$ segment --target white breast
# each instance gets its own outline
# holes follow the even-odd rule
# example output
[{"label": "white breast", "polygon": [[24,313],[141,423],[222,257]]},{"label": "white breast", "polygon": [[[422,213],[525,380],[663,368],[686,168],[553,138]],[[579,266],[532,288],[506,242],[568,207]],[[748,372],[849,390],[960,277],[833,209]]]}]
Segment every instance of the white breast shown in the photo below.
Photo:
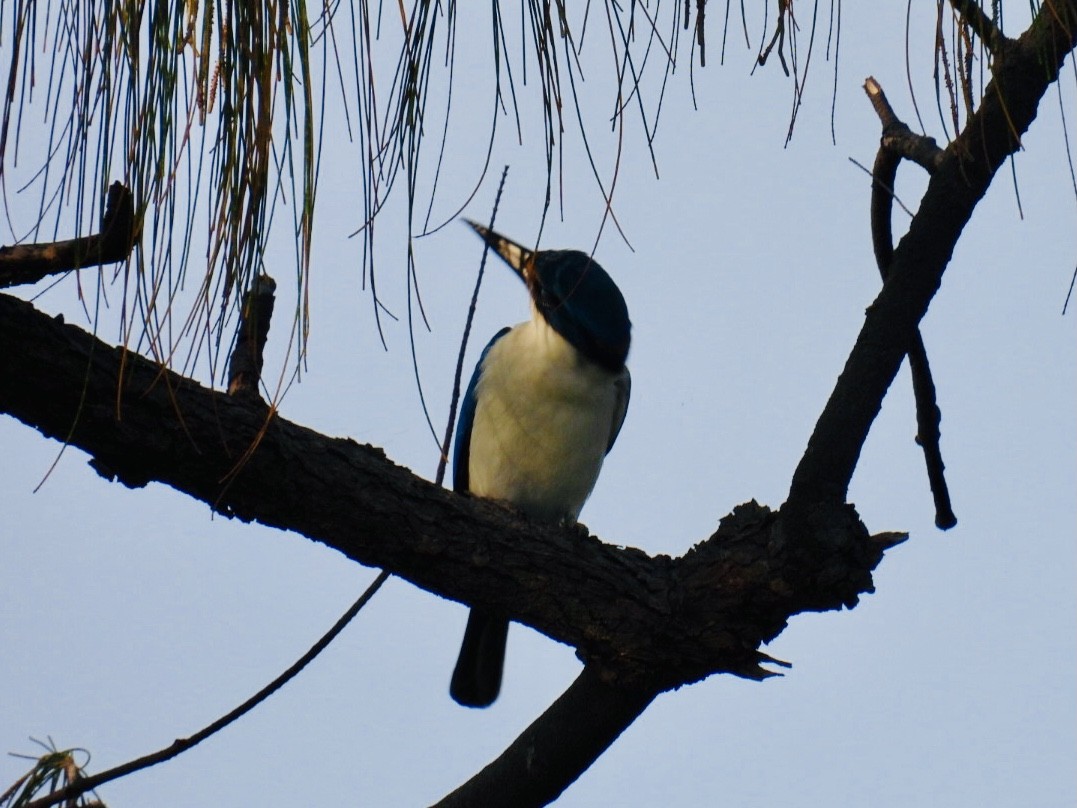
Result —
[{"label": "white breast", "polygon": [[596,482],[609,443],[613,421],[623,416],[623,394],[617,387],[625,373],[612,373],[586,360],[541,319],[519,324],[492,346],[484,361],[476,390],[477,403],[469,451],[469,487],[474,494],[505,500],[539,519],[576,518]]}]

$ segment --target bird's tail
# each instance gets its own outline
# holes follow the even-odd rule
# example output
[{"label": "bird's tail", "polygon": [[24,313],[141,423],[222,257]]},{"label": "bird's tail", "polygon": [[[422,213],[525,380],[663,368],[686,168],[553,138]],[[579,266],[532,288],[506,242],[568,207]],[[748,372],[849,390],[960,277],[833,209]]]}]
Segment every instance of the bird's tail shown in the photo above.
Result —
[{"label": "bird's tail", "polygon": [[463,706],[474,707],[488,707],[497,697],[500,690],[509,620],[472,608],[468,621],[457,662],[451,679],[450,692],[453,699]]}]

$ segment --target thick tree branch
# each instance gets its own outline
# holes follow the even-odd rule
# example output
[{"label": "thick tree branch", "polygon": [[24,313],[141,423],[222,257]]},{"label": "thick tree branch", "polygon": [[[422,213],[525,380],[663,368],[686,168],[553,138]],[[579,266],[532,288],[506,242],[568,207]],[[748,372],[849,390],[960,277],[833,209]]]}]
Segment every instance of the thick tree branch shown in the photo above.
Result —
[{"label": "thick tree branch", "polygon": [[[562,529],[528,521],[498,504],[450,493],[389,462],[379,449],[321,435],[283,419],[255,397],[228,397],[38,312],[26,302],[0,294],[0,408],[46,434],[87,450],[98,473],[134,487],[158,480],[211,505],[218,513],[295,531],[328,544],[361,563],[383,567],[434,593],[498,610],[576,648],[590,671],[574,693],[620,703],[596,735],[577,719],[573,731],[590,740],[559,752],[531,749],[529,755],[551,755],[551,770],[566,778],[585,769],[656,693],[723,671],[758,680],[770,675],[760,645],[778,635],[793,613],[853,606],[862,593],[873,591],[871,573],[887,548],[905,538],[901,533],[870,537],[850,506],[816,510],[808,541],[793,542],[778,515],[753,502],[736,508],[711,537],[677,560],[604,544],[579,529]],[[511,749],[490,775],[495,781],[520,763]],[[554,739],[539,722],[534,729],[535,742]],[[590,693],[596,682],[604,683],[606,696]]]},{"label": "thick tree branch", "polygon": [[24,244],[0,247],[0,288],[34,283],[49,275],[57,274],[79,268],[109,264],[126,260],[138,236],[135,220],[133,197],[129,189],[115,181],[109,189],[99,234],[57,242],[36,244]]},{"label": "thick tree branch", "polygon": [[674,687],[722,671],[756,679],[768,675],[759,645],[780,633],[791,613],[853,605],[861,593],[872,591],[870,571],[878,562],[889,539],[873,544],[852,510],[839,506],[822,529],[818,554],[793,551],[775,514],[755,503],[738,508],[709,539],[678,560],[607,545],[579,530],[534,524],[495,503],[454,495],[389,462],[378,449],[324,436],[281,418],[260,401],[211,391],[138,356],[108,346],[82,330],[45,316],[24,302],[0,295],[0,408],[50,436],[87,450],[98,473],[135,487],[158,480],[209,504],[220,513],[298,532],[332,546],[361,563],[387,568],[427,590],[467,603],[494,608],[578,649],[580,656],[621,679]]},{"label": "thick tree branch", "polygon": [[1028,30],[1008,50],[986,90],[982,104],[958,138],[946,149],[908,231],[894,253],[890,275],[878,297],[869,308],[863,328],[810,439],[804,455],[795,472],[785,508],[801,517],[818,502],[843,502],[864,441],[906,353],[918,325],[939,286],[960,234],[1000,165],[1020,147],[1020,138],[1035,117],[1039,100],[1058,75],[1061,64],[1077,43],[1077,0],[1058,0],[1044,6]]},{"label": "thick tree branch", "polygon": [[557,798],[646,708],[658,691],[621,686],[605,681],[595,669],[586,666],[575,682],[496,759],[459,788],[437,803],[437,808],[485,808],[493,804],[520,807],[545,805]]}]

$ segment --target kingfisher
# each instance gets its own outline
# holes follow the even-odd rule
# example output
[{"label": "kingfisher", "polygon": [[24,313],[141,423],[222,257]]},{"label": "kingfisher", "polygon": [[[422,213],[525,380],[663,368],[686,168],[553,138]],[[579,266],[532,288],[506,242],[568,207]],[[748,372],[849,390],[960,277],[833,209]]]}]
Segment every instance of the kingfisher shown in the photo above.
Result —
[{"label": "kingfisher", "polygon": [[[630,344],[631,325],[623,295],[606,271],[588,254],[575,250],[530,250],[475,222],[467,222],[524,282],[530,295],[530,320],[500,330],[484,348],[465,394],[455,437],[453,489],[506,502],[535,519],[556,523],[574,523],[596,482],[605,457],[620,432],[629,402],[631,383],[626,361]],[[469,707],[487,707],[497,698],[500,689],[509,621],[505,616],[475,606],[471,610],[449,690],[455,701]]]}]

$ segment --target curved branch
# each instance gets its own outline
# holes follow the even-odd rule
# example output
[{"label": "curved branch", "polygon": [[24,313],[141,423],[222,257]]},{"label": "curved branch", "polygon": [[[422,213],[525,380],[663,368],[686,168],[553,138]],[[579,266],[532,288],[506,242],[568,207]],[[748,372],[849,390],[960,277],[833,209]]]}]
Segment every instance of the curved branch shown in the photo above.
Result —
[{"label": "curved branch", "polygon": [[[951,529],[958,522],[952,508],[940,446],[941,411],[937,405],[936,391],[925,346],[920,331],[916,327],[909,348],[908,356],[913,385],[917,422],[917,442],[923,449],[927,473],[936,511],[935,524],[941,529]],[[896,175],[903,153],[892,148],[887,142],[887,133],[897,129],[905,136],[923,140],[920,136],[913,135],[905,124],[898,120],[878,83],[870,77],[865,83],[865,88],[883,124],[883,135],[873,168],[870,213],[872,240],[877,266],[884,284],[888,277],[893,256],[892,212]],[[941,157],[942,151],[934,147]]]},{"label": "curved branch", "polygon": [[1020,137],[1034,120],[1040,98],[1054,81],[1065,58],[1077,44],[1077,0],[1060,0],[1044,5],[1031,26],[1009,50],[986,89],[983,103],[956,140],[947,147],[908,231],[895,250],[889,278],[867,312],[863,327],[793,476],[784,512],[801,520],[818,504],[843,502],[864,441],[913,338],[916,329],[939,286],[960,234],[1001,164],[1020,147]]}]

